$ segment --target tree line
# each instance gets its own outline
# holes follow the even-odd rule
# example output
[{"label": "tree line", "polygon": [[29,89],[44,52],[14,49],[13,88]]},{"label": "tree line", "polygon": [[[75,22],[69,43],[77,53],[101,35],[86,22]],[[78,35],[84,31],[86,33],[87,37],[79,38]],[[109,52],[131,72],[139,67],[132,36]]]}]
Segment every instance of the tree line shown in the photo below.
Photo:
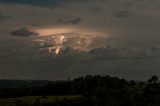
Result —
[{"label": "tree line", "polygon": [[[149,80],[145,82],[141,82],[133,81],[134,80],[129,81],[115,77],[111,77],[107,75],[103,76],[98,75],[94,76],[88,75],[88,76],[76,78],[77,79],[62,81],[54,81],[43,87],[29,87],[25,86],[21,88],[13,88],[1,89],[0,92],[0,98],[11,98],[27,96],[43,96],[41,97],[56,95],[60,96],[61,95],[82,95],[82,97],[73,99],[71,100],[64,99],[62,100],[58,100],[53,103],[41,103],[37,101],[37,105],[35,106],[76,106],[74,105],[81,106],[160,106],[160,83],[157,76],[152,76]],[[31,104],[29,105],[27,103],[23,106],[32,106]],[[24,105],[22,104],[17,104],[17,106],[22,106]]]}]

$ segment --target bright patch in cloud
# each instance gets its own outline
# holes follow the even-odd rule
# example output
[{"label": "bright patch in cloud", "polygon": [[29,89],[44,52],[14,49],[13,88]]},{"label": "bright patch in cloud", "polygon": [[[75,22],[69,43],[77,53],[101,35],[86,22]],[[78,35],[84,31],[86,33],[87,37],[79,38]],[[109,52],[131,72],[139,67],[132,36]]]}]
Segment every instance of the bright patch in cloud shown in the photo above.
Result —
[{"label": "bright patch in cloud", "polygon": [[39,34],[41,36],[51,35],[55,34],[64,33],[69,33],[75,31],[73,29],[69,28],[46,28],[42,29],[36,29],[36,30]]}]

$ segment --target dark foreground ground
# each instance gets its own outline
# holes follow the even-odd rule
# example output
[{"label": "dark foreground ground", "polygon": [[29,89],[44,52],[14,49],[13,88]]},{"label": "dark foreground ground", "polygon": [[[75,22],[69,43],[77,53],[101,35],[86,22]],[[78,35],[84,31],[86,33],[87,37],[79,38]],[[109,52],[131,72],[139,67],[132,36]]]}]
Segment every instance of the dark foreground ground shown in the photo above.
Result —
[{"label": "dark foreground ground", "polygon": [[33,81],[21,81],[20,85],[18,80],[13,83],[17,85],[14,87],[12,82],[12,86],[9,87],[10,81],[6,80],[0,81],[1,86],[3,84],[8,86],[6,87],[2,87],[0,90],[0,106],[160,106],[160,84],[157,76],[152,76],[149,80],[145,82],[131,81],[127,81],[124,79],[120,79],[116,77],[104,76],[92,76],[88,75],[88,76],[77,78],[72,80],[60,81],[42,81],[41,85],[39,81],[37,86],[33,86]]}]

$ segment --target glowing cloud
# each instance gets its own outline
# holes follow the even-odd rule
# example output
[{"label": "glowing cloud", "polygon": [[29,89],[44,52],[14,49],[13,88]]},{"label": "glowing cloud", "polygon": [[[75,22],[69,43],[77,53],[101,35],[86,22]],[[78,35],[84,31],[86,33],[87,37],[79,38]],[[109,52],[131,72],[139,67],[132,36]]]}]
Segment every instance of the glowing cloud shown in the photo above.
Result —
[{"label": "glowing cloud", "polygon": [[[64,41],[65,42],[68,40],[64,37],[66,36],[61,35],[63,36],[56,37],[52,37],[53,39],[53,44],[54,44],[52,48],[50,48],[52,51],[53,47],[55,50],[54,52],[56,52],[54,53],[58,55],[61,49],[62,48],[63,48]],[[49,52],[50,52],[50,51],[49,50]]]},{"label": "glowing cloud", "polygon": [[[93,48],[96,48],[97,46],[93,45],[96,41],[97,43],[97,39],[102,38],[106,39],[106,37],[100,35],[103,35],[98,32],[91,31],[77,28],[69,27],[61,27],[57,28],[53,27],[51,28],[45,28],[33,29],[39,34],[37,38],[36,36],[36,40],[33,41],[38,42],[39,42],[39,45],[49,45],[48,50],[49,53],[54,53],[58,55],[62,49],[65,49],[66,47],[70,47],[74,49],[82,50],[83,51],[87,51]],[[98,47],[99,46],[101,46],[105,44],[102,44],[98,43]]]},{"label": "glowing cloud", "polygon": [[63,33],[67,33],[72,32],[75,30],[71,28],[43,28],[41,29],[35,29],[39,34],[41,36],[46,36],[56,34]]}]

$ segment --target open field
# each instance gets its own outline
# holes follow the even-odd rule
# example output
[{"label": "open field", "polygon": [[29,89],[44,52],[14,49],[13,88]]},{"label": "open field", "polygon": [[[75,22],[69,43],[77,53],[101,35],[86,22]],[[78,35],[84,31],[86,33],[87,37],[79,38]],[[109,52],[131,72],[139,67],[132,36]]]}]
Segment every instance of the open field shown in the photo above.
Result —
[{"label": "open field", "polygon": [[32,104],[37,102],[44,103],[48,103],[56,101],[55,100],[70,99],[68,100],[78,98],[82,96],[78,95],[68,95],[66,96],[32,96],[24,97],[14,98],[4,99],[0,99],[0,106],[15,106],[17,104],[23,103]]}]

